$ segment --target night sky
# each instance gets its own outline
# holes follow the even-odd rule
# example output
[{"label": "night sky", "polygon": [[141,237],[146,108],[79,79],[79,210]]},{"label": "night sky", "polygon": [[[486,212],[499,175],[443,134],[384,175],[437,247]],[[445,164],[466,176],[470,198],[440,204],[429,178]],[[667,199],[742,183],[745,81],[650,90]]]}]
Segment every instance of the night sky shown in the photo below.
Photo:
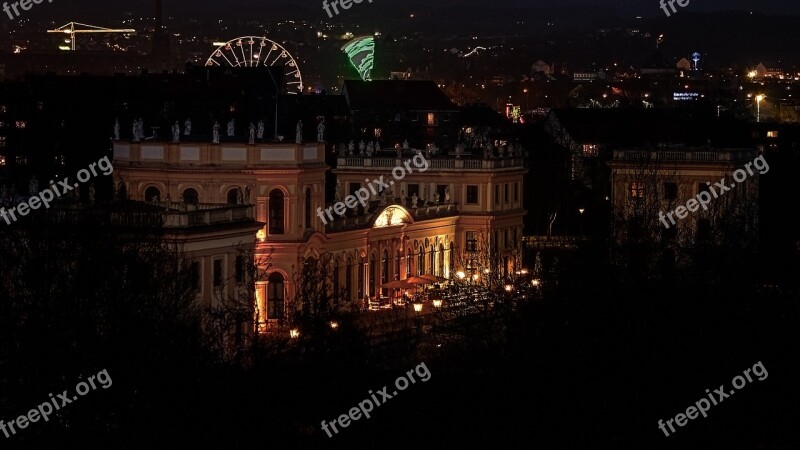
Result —
[{"label": "night sky", "polygon": [[[583,13],[590,11],[599,18],[603,16],[615,16],[627,17],[639,15],[650,17],[662,14],[657,0],[536,0],[511,0],[489,4],[482,0],[375,0],[372,4],[367,4],[374,13],[384,14],[390,17],[401,11],[416,9],[438,9],[445,7],[465,8],[490,6],[496,9],[524,9],[532,12],[552,9],[561,10],[570,9]],[[262,19],[268,19],[263,11],[288,12],[292,14],[308,14],[307,19],[314,19],[313,15],[317,13],[322,20],[321,2],[305,0],[296,2],[288,2],[284,0],[242,0],[234,3],[215,0],[165,0],[164,7],[166,14],[181,17],[224,17],[241,19],[253,11],[259,11]],[[44,18],[43,13],[52,18],[54,11],[75,18],[119,13],[124,11],[152,13],[152,3],[148,1],[135,3],[109,2],[97,0],[57,0],[50,4],[44,3],[31,11],[32,15]],[[769,14],[800,14],[800,3],[793,0],[771,0],[767,1],[745,0],[692,0],[685,10],[691,12],[702,12],[732,10],[761,12]]]}]

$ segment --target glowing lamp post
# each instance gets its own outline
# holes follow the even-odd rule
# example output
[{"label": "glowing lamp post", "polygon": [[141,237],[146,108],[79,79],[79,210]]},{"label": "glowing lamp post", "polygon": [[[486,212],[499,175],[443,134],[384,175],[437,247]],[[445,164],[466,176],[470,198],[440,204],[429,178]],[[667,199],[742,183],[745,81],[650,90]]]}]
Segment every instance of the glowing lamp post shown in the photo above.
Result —
[{"label": "glowing lamp post", "polygon": [[423,307],[423,305],[422,301],[415,301],[413,304],[414,311],[417,313],[423,312],[422,311]]},{"label": "glowing lamp post", "polygon": [[300,333],[299,329],[295,328],[294,328],[290,330],[290,337],[291,339],[295,339],[299,338],[300,334]]}]

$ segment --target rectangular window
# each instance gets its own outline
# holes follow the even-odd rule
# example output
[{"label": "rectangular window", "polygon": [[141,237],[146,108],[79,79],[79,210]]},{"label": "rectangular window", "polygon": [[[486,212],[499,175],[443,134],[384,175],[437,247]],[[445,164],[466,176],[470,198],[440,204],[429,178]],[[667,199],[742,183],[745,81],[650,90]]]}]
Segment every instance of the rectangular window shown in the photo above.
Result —
[{"label": "rectangular window", "polygon": [[417,184],[408,184],[407,187],[408,191],[407,193],[407,197],[412,197],[416,194],[419,198],[420,193],[419,190],[419,185]]},{"label": "rectangular window", "polygon": [[638,181],[634,181],[630,183],[630,194],[631,198],[644,198],[644,184]]},{"label": "rectangular window", "polygon": [[465,251],[470,252],[477,252],[477,246],[476,231],[467,231],[465,241]]},{"label": "rectangular window", "polygon": [[504,186],[504,201],[506,204],[510,203],[509,192],[509,185],[507,182]]},{"label": "rectangular window", "polygon": [[710,239],[711,235],[711,223],[709,219],[699,219],[697,222],[697,240],[701,241],[705,241]]},{"label": "rectangular window", "polygon": [[427,124],[430,126],[436,125],[435,116],[435,114],[433,113],[428,113],[427,116]]},{"label": "rectangular window", "polygon": [[667,200],[676,200],[678,196],[678,187],[677,183],[671,182],[664,182],[664,198]]},{"label": "rectangular window", "polygon": [[222,259],[215,259],[213,262],[213,286],[218,287],[222,286],[223,274]]},{"label": "rectangular window", "polygon": [[467,185],[466,190],[466,204],[479,204],[479,190],[477,185]]},{"label": "rectangular window", "polygon": [[235,262],[235,280],[240,283],[244,280],[244,276],[245,264],[244,257],[241,255],[237,255]]},{"label": "rectangular window", "polygon": [[514,183],[513,186],[513,195],[514,201],[515,203],[519,201],[519,183]]},{"label": "rectangular window", "polygon": [[190,279],[191,289],[194,291],[200,291],[201,287],[201,267],[199,261],[193,261],[190,266]]},{"label": "rectangular window", "polygon": [[497,183],[494,187],[494,196],[495,204],[498,205],[500,204],[500,197],[499,190],[499,186]]},{"label": "rectangular window", "polygon": [[698,194],[699,194],[703,192],[709,192],[710,195],[710,188],[708,184],[704,183],[699,183],[698,186]]},{"label": "rectangular window", "polygon": [[777,138],[779,134],[779,132],[777,131],[767,131],[767,137],[770,138]]},{"label": "rectangular window", "polygon": [[446,190],[448,189],[448,185],[437,185],[436,187],[436,191],[439,196],[439,200],[440,204],[445,202]]}]

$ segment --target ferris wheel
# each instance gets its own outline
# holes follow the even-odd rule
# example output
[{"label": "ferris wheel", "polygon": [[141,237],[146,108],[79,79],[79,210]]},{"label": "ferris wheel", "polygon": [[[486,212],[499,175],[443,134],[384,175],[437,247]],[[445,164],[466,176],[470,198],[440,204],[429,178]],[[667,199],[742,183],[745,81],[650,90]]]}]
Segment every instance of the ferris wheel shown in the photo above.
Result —
[{"label": "ferris wheel", "polygon": [[301,72],[295,59],[283,46],[265,37],[253,36],[246,36],[236,38],[220,45],[209,57],[205,65],[210,66],[237,67],[284,66],[284,92],[292,94],[302,93],[303,87]]}]

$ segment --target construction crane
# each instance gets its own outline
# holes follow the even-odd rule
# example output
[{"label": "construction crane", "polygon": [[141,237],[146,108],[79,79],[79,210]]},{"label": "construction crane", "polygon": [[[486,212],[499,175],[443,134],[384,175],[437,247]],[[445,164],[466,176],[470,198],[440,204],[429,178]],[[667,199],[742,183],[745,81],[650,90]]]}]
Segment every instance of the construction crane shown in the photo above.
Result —
[{"label": "construction crane", "polygon": [[71,22],[57,29],[47,30],[47,33],[62,33],[70,35],[71,45],[71,50],[76,50],[76,33],[127,33],[136,34],[136,29],[116,29],[94,26],[75,22]]}]

